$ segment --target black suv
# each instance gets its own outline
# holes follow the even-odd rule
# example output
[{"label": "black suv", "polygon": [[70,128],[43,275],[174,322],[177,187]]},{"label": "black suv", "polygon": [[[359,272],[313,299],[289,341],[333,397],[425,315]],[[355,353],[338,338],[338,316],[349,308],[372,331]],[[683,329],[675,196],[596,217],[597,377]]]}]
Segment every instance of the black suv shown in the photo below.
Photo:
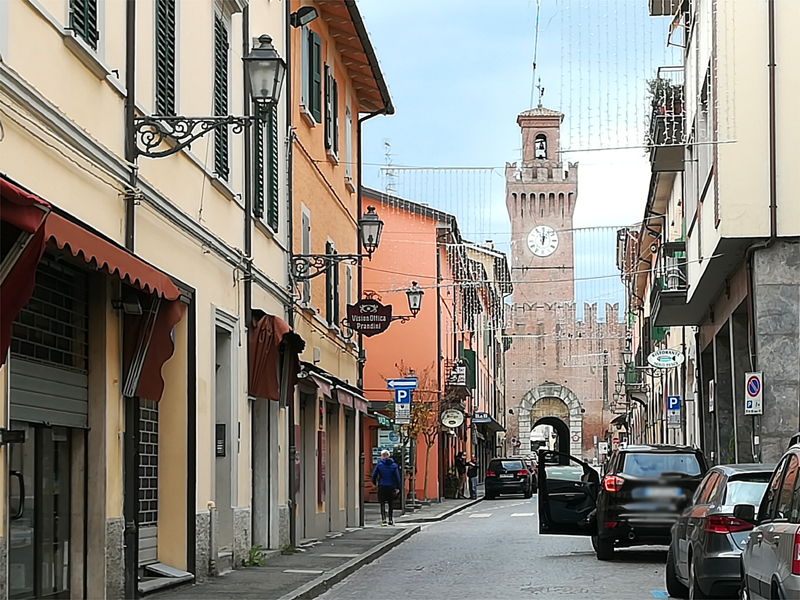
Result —
[{"label": "black suv", "polygon": [[522,458],[491,459],[486,472],[485,485],[485,498],[491,500],[502,494],[522,494],[526,499],[531,498],[534,492],[534,474]]},{"label": "black suv", "polygon": [[701,450],[689,447],[657,445],[630,445],[614,452],[608,463],[602,482],[597,471],[585,462],[571,456],[552,451],[540,451],[538,465],[538,497],[540,534],[580,535],[591,536],[598,560],[612,560],[615,547],[669,544],[671,527],[692,497],[708,468]]}]

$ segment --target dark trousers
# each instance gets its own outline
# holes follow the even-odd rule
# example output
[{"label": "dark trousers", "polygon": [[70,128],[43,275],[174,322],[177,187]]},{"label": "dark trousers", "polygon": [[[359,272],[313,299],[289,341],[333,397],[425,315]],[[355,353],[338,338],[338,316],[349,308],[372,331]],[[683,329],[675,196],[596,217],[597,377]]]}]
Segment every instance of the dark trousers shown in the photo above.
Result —
[{"label": "dark trousers", "polygon": [[386,521],[387,517],[387,503],[388,505],[388,518],[391,522],[393,519],[394,488],[390,486],[378,486],[378,499],[380,503],[381,515],[382,521]]}]

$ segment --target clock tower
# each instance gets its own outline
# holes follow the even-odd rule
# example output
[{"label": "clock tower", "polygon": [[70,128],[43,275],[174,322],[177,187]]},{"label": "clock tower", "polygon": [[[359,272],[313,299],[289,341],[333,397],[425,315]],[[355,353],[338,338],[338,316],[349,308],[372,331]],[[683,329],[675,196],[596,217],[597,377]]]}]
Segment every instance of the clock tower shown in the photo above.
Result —
[{"label": "clock tower", "polygon": [[517,120],[522,132],[522,164],[506,164],[506,203],[511,225],[511,244],[512,278],[514,282],[513,304],[574,302],[574,290],[573,213],[577,196],[577,164],[561,162],[559,152],[560,126],[564,117],[562,113],[539,106],[518,114]]}]

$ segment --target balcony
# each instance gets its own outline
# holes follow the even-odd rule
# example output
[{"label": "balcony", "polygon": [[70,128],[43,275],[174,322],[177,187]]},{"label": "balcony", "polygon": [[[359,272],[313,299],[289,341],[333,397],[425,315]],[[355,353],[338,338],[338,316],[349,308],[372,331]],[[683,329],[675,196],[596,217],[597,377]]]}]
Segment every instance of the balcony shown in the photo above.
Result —
[{"label": "balcony", "polygon": [[657,254],[650,298],[651,317],[653,327],[666,327],[682,325],[688,325],[686,308],[688,287],[687,282],[687,269],[686,246],[685,241],[675,241],[662,244]]},{"label": "balcony", "polygon": [[684,170],[684,153],[685,149],[684,128],[684,99],[683,66],[670,66],[658,68],[656,79],[648,80],[648,90],[651,106],[650,124],[646,141],[650,149],[650,160],[652,172],[675,172]]},{"label": "balcony", "polygon": [[683,0],[648,0],[649,15],[652,17],[661,16],[671,16],[675,15]]}]

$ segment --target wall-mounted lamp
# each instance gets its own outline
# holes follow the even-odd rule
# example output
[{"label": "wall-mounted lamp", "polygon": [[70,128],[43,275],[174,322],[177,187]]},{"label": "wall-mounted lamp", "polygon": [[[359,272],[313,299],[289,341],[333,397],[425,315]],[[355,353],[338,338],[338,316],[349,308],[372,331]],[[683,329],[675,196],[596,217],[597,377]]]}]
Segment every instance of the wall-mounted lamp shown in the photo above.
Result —
[{"label": "wall-mounted lamp", "polygon": [[137,296],[131,294],[120,300],[112,300],[112,305],[115,309],[123,311],[125,315],[142,315],[143,313],[142,307]]},{"label": "wall-mounted lamp", "polygon": [[315,8],[310,6],[305,6],[290,15],[290,25],[296,28],[304,26],[317,18],[318,14]]}]

